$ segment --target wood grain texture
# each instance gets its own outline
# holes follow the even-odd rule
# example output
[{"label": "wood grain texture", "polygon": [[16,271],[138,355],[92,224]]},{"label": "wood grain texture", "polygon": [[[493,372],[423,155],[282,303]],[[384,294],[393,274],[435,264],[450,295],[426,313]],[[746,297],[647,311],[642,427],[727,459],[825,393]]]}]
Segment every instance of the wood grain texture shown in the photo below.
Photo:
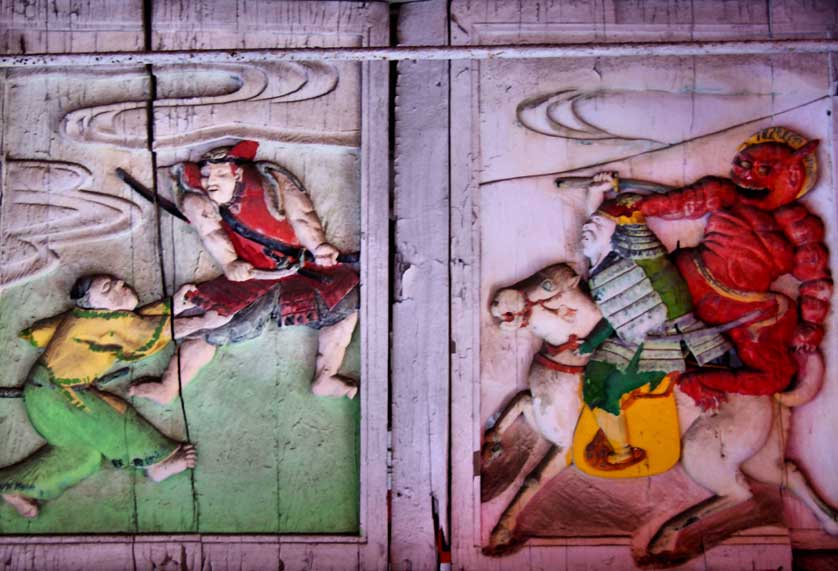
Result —
[{"label": "wood grain texture", "polygon": [[[389,170],[383,167],[387,164],[388,148],[385,115],[379,111],[387,106],[389,69],[385,62],[363,64],[364,76],[362,95],[362,157],[364,168],[362,176],[362,225],[365,229],[362,257],[361,323],[367,322],[362,347],[362,380],[361,403],[362,408],[361,475],[361,532],[369,541],[358,549],[358,568],[362,571],[372,571],[387,566],[389,518],[387,495],[387,407],[389,400],[388,378],[389,312],[389,258],[390,254],[389,231]],[[383,22],[372,39],[377,42],[387,42]]]},{"label": "wood grain texture", "polygon": [[452,531],[452,557],[455,569],[477,569],[489,564],[479,553],[480,502],[479,479],[474,467],[474,452],[480,449],[479,418],[479,384],[475,382],[479,375],[479,285],[477,281],[479,274],[479,215],[476,202],[478,187],[475,165],[480,161],[476,129],[477,122],[473,98],[476,94],[478,62],[451,62],[451,117],[457,117],[456,125],[451,125],[451,271],[452,359],[451,366],[452,454],[452,489],[456,491],[451,497]]},{"label": "wood grain texture", "polygon": [[451,5],[454,44],[488,45],[497,44],[569,43],[591,41],[614,43],[628,41],[661,42],[665,41],[832,38],[836,30],[836,5],[828,0],[805,2],[798,0],[775,0],[768,2],[749,0],[706,0],[699,2],[681,2],[677,0],[619,0],[560,2],[545,0],[506,2],[502,0],[455,0]]},{"label": "wood grain texture", "polygon": [[[397,64],[395,120],[394,179],[395,256],[393,282],[392,411],[393,467],[391,561],[394,569],[431,569],[437,565],[436,541],[432,510],[435,501],[447,537],[448,483],[449,316],[446,301],[449,295],[448,110],[448,63],[405,61]],[[399,10],[398,45],[445,45],[447,41],[447,5],[442,0],[403,5]]]},{"label": "wood grain texture", "polygon": [[[166,168],[224,142],[212,129],[233,137],[251,136],[303,178],[319,211],[333,211],[344,193],[355,193],[357,204],[347,217],[329,219],[328,233],[343,249],[363,252],[361,331],[350,350],[363,379],[360,399],[339,403],[310,396],[307,383],[286,386],[289,362],[301,379],[311,378],[313,332],[301,327],[274,340],[269,336],[220,356],[219,369],[234,377],[251,374],[253,362],[278,372],[269,384],[243,385],[229,395],[219,379],[210,379],[186,404],[191,437],[204,443],[194,480],[186,474],[166,483],[169,494],[133,475],[112,473],[68,491],[71,502],[50,504],[46,519],[24,526],[23,533],[66,531],[82,510],[71,503],[107,495],[116,498],[78,526],[77,532],[235,532],[242,523],[240,506],[253,504],[250,516],[271,532],[295,531],[348,533],[352,536],[294,536],[291,541],[247,541],[247,535],[228,538],[126,535],[113,541],[70,536],[53,543],[49,535],[29,544],[0,539],[3,569],[283,569],[382,569],[387,563],[386,459],[388,316],[388,218],[387,115],[369,111],[387,107],[387,64],[350,63],[337,66],[323,62],[307,65],[234,69],[233,82],[249,92],[227,97],[224,73],[210,68],[151,69],[158,81],[153,113],[158,172],[153,174],[147,145],[145,101],[152,96],[149,71],[141,68],[83,71],[73,74],[16,74],[12,122],[7,114],[9,94],[3,73],[3,139],[15,142],[2,148],[2,175],[7,156],[72,158],[90,171],[94,186],[128,198],[131,192],[111,177],[119,165],[148,185],[156,174],[161,192],[170,192]],[[387,5],[334,2],[153,2],[154,47],[249,46],[377,46],[389,42]],[[142,4],[87,2],[82,6],[60,2],[0,3],[4,45],[9,53],[36,51],[92,51],[94,47],[78,44],[84,37],[108,50],[129,49],[132,44],[110,32],[130,30],[142,49]],[[63,252],[72,271],[106,269],[122,274],[146,297],[158,297],[178,284],[208,276],[214,269],[205,256],[187,257],[201,248],[194,235],[180,223],[166,217],[161,221],[162,251],[158,251],[154,208],[141,204],[142,223],[127,242],[112,242],[108,251],[73,244]],[[35,286],[3,291],[0,302],[5,308],[47,299],[35,312],[18,312],[22,322],[62,305],[70,276],[61,273]],[[3,400],[1,414],[22,433],[0,443],[2,464],[21,455],[36,441],[19,401]],[[161,408],[146,402],[138,406],[160,429],[183,440],[186,428],[179,404]],[[239,426],[243,410],[253,425],[222,448],[218,425]],[[311,442],[313,434],[337,454],[320,453],[321,462],[307,462],[300,441]],[[32,358],[26,354],[7,372],[20,380]],[[14,517],[5,506],[0,514],[0,533],[22,531],[5,525]],[[229,419],[208,413],[209,402],[226,403]],[[343,499],[322,494],[325,487],[354,489]],[[266,447],[257,442],[265,427],[278,441]],[[3,335],[14,335],[20,323],[3,324]],[[233,467],[242,478],[218,477],[227,467]],[[121,113],[119,120],[106,124],[111,112]],[[329,509],[312,509],[312,502],[329,504]],[[252,502],[256,489],[267,501]],[[303,528],[295,514],[308,514]],[[39,105],[20,104],[33,96]],[[293,134],[286,140],[275,126]],[[24,122],[38,123],[38,129],[27,129]],[[310,133],[328,135],[312,142]],[[280,406],[290,407],[290,414],[280,414]],[[55,19],[67,12],[68,22]],[[69,125],[60,135],[54,128]]]},{"label": "wood grain texture", "polygon": [[[609,65],[632,66],[631,60],[599,60],[578,67],[578,76],[558,70],[566,63],[531,61],[519,67],[490,62],[452,63],[452,227],[452,323],[457,352],[452,367],[453,478],[455,494],[452,500],[456,568],[492,568],[498,564],[479,555],[480,525],[487,534],[499,514],[480,512],[479,479],[474,477],[470,454],[479,449],[483,420],[501,404],[491,390],[481,395],[474,385],[483,373],[479,367],[498,369],[492,358],[499,349],[518,362],[492,378],[494,383],[511,383],[523,371],[531,351],[525,338],[488,346],[475,323],[486,303],[472,274],[482,272],[495,277],[488,284],[506,283],[515,276],[529,275],[528,261],[508,247],[501,256],[488,258],[487,236],[496,243],[516,237],[507,220],[527,220],[527,231],[544,265],[572,253],[553,247],[579,231],[557,219],[550,235],[532,236],[539,216],[548,215],[537,208],[525,217],[515,209],[534,197],[530,193],[549,188],[533,179],[528,183],[518,178],[559,170],[558,165],[592,153],[590,147],[569,144],[564,150],[547,151],[554,139],[541,138],[541,146],[515,138],[522,127],[515,119],[514,92],[527,82],[532,95],[550,93],[554,81],[558,91],[576,86],[588,71],[599,89],[608,89],[604,79]],[[530,2],[454,1],[452,5],[452,43],[456,45],[585,41],[601,42],[751,38],[772,38],[782,26],[784,37],[831,37],[835,29],[835,7],[826,3],[748,2]],[[809,104],[807,111],[774,119],[810,126],[811,136],[823,137],[816,114],[823,114],[823,97],[828,91],[824,57],[767,60],[767,69],[803,74],[811,80],[780,81],[782,92],[798,95],[797,87],[810,83],[813,89],[799,104]],[[828,429],[833,424],[819,408],[834,403],[832,377],[822,395],[805,410],[796,411],[792,440]],[[582,568],[632,568],[630,550],[614,548],[620,557],[574,545],[572,559]],[[820,435],[791,450],[803,451],[804,465],[817,468],[813,481],[828,501],[834,502],[826,474],[832,458],[813,459],[812,453],[825,447]],[[705,77],[719,79],[734,58],[683,58],[684,79],[692,69],[693,90]],[[751,552],[757,568],[775,555],[779,564],[788,565],[789,543],[763,550],[759,541],[742,538],[738,553],[745,560]],[[674,70],[671,80],[680,75],[678,60],[646,60],[632,77],[663,77],[665,68]],[[835,207],[829,174],[820,192],[810,198],[826,221]],[[552,547],[532,541],[529,565],[548,558]],[[715,566],[734,568],[744,562],[730,563],[724,544],[712,551]],[[565,510],[557,509],[550,516],[555,525],[565,520],[565,533],[581,523],[580,519],[561,520]],[[713,154],[709,151],[684,154],[684,168],[692,168],[691,161]],[[783,104],[774,98],[765,115],[778,114]],[[499,200],[488,221],[486,201],[493,196]],[[705,563],[699,557],[684,568],[704,569]],[[796,522],[803,510],[795,505],[790,522]],[[699,115],[723,120],[723,111]],[[474,498],[459,497],[470,485]],[[577,208],[570,198],[562,206],[567,209]],[[473,354],[479,350],[488,354],[484,361]],[[825,341],[830,355],[835,353],[831,340]],[[755,62],[740,58],[742,69]],[[494,183],[505,186],[495,196]],[[754,78],[768,79],[770,75],[754,74]],[[550,243],[551,252],[538,248]],[[462,272],[458,253],[463,251]],[[483,235],[475,235],[484,223]],[[693,485],[692,493],[703,493]]]},{"label": "wood grain texture", "polygon": [[126,0],[119,2],[111,2],[107,0],[86,0],[78,2],[70,0],[35,0],[31,1],[1,0],[0,5],[0,52],[7,54],[99,52],[108,51],[139,51],[143,49],[144,41],[142,13],[143,0]]}]

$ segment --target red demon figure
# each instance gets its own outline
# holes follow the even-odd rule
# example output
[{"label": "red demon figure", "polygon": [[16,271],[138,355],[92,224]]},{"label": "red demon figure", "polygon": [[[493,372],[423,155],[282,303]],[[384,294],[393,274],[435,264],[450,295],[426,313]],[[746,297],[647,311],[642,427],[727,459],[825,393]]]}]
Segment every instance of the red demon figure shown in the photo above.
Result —
[{"label": "red demon figure", "polygon": [[[733,161],[730,178],[706,177],[686,187],[665,194],[644,198],[640,208],[644,215],[672,220],[699,218],[709,213],[703,241],[695,247],[675,252],[675,261],[687,283],[699,318],[709,324],[724,324],[758,310],[760,316],[728,332],[744,367],[735,369],[703,367],[682,374],[682,388],[705,408],[716,406],[727,391],[762,396],[787,389],[798,369],[817,349],[823,337],[823,323],[829,311],[832,283],[822,221],[797,200],[814,187],[817,166],[814,152],[819,141],[807,141],[797,133],[781,127],[772,127],[759,132],[742,145]],[[773,281],[784,274],[790,274],[800,281],[798,302],[769,289]]]}]

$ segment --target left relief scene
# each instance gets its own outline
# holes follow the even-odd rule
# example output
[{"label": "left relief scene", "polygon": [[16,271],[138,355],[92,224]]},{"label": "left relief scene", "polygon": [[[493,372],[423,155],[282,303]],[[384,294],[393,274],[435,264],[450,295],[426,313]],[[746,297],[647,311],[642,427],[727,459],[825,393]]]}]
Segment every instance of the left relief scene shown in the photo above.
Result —
[{"label": "left relief scene", "polygon": [[360,461],[360,379],[361,119],[360,64],[280,63],[263,64],[15,70],[0,78],[2,129],[0,136],[0,341],[5,369],[0,384],[0,534],[133,533],[359,533]]}]

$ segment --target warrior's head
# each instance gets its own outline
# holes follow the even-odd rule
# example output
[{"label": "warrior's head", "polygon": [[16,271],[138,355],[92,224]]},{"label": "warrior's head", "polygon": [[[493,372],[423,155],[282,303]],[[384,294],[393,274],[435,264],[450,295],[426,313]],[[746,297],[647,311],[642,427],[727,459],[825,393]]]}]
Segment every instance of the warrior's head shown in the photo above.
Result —
[{"label": "warrior's head", "polygon": [[136,292],[122,280],[107,274],[96,274],[79,277],[71,288],[70,297],[79,308],[93,309],[120,310],[134,310],[139,302]]},{"label": "warrior's head", "polygon": [[598,210],[591,215],[582,227],[580,242],[582,253],[589,262],[592,267],[597,266],[605,257],[611,249],[611,239],[617,224],[615,220],[606,214]]},{"label": "warrior's head", "polygon": [[230,203],[237,194],[248,166],[251,165],[259,145],[254,141],[242,141],[234,146],[217,148],[210,151],[203,156],[200,163],[201,186],[213,202],[221,205]]},{"label": "warrior's head", "polygon": [[606,200],[600,204],[597,210],[593,212],[583,226],[580,243],[583,255],[588,259],[592,268],[596,267],[614,247],[614,239],[621,229],[630,226],[645,225],[645,221],[639,209],[639,203],[642,197],[632,193],[621,193],[617,197]]},{"label": "warrior's head", "polygon": [[731,179],[738,185],[740,195],[745,203],[766,210],[772,210],[792,202],[806,193],[814,186],[817,170],[816,158],[814,152],[818,145],[818,140],[807,141],[797,133],[781,127],[772,127],[763,130],[753,136],[741,146],[732,164]]}]

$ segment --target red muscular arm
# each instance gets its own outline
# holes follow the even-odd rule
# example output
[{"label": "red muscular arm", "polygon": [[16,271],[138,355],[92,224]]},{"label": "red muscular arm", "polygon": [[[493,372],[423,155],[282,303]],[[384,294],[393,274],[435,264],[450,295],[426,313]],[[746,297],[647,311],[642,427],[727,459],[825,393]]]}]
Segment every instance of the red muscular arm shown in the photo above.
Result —
[{"label": "red muscular arm", "polygon": [[733,205],[737,201],[736,188],[733,182],[728,179],[717,177],[704,177],[690,185],[680,189],[669,192],[663,195],[655,195],[644,198],[640,204],[641,211],[645,216],[656,217],[673,220],[678,219],[697,219],[708,213]]},{"label": "red muscular arm", "polygon": [[823,339],[823,329],[822,324],[828,315],[833,287],[829,265],[828,249],[823,242],[825,233],[823,222],[800,203],[797,202],[780,208],[774,212],[774,216],[784,233],[795,247],[795,257],[792,275],[800,281],[798,304],[800,321],[797,326],[792,342],[794,350],[814,351]]}]

